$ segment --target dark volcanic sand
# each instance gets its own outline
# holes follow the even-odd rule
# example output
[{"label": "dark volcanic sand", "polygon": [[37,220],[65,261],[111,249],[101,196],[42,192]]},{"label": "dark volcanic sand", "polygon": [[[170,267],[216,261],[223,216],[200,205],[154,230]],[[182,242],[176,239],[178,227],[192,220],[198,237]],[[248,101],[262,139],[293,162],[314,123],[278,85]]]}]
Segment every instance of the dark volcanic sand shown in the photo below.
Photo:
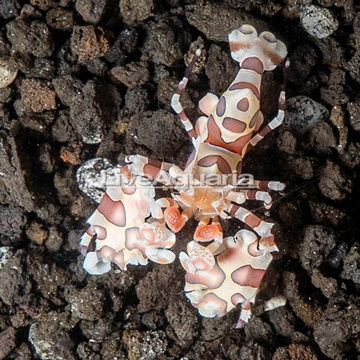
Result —
[{"label": "dark volcanic sand", "polygon": [[[0,263],[0,359],[198,359],[234,360],[271,359],[360,359],[360,305],[358,297],[360,284],[359,229],[359,183],[358,172],[360,161],[360,7],[354,0],[232,0],[220,1],[184,0],[76,0],[0,0],[0,58],[19,73],[16,80],[0,92],[0,243],[3,250]],[[218,319],[202,319],[183,294],[184,272],[177,260],[167,267],[152,263],[144,267],[130,267],[126,272],[114,271],[99,277],[87,275],[82,268],[82,257],[78,251],[79,239],[96,204],[78,189],[74,174],[81,163],[96,157],[105,157],[115,164],[119,155],[138,153],[183,165],[191,150],[190,142],[170,107],[170,98],[185,69],[184,58],[187,62],[198,43],[205,49],[182,99],[191,120],[198,118],[197,101],[209,91],[219,95],[233,79],[237,69],[228,49],[227,34],[243,23],[251,23],[260,31],[268,28],[287,44],[292,64],[288,83],[288,121],[248,154],[243,169],[258,179],[287,181],[286,196],[274,195],[275,202],[269,219],[276,224],[274,232],[279,250],[266,275],[253,312],[255,316],[243,330],[233,329],[239,310]],[[300,24],[300,4],[312,3],[320,7],[320,16],[328,17],[320,33],[334,26],[334,16],[339,23],[336,32],[322,40],[307,33]],[[265,74],[262,90],[262,110],[267,121],[275,115],[282,74],[281,66],[275,72]],[[178,236],[175,252],[184,250],[197,224],[192,220]],[[284,295],[288,301],[287,306],[265,313],[263,303],[275,295]],[[235,235],[241,223],[232,220],[224,225],[225,236]],[[265,218],[264,209],[248,204],[260,216]],[[325,7],[334,14],[323,13]]]}]

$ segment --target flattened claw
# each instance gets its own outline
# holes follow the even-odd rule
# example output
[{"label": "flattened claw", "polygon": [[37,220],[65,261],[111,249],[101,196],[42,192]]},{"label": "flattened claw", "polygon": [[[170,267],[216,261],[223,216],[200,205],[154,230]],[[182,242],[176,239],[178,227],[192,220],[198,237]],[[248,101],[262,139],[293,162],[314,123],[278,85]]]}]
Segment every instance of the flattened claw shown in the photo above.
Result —
[{"label": "flattened claw", "polygon": [[182,266],[187,273],[194,273],[196,272],[196,268],[195,267],[192,263],[190,258],[185,252],[181,252],[179,255],[179,259]]},{"label": "flattened claw", "polygon": [[105,262],[99,259],[98,258],[96,252],[89,252],[86,256],[84,260],[83,266],[84,268],[89,274],[94,275],[101,275],[110,271],[111,267],[111,263],[109,262]]},{"label": "flattened claw", "polygon": [[219,100],[217,96],[211,93],[207,93],[199,102],[199,107],[202,112],[208,116],[209,116],[218,102]]},{"label": "flattened claw", "polygon": [[151,260],[154,262],[161,264],[167,264],[172,263],[175,259],[175,254],[171,251],[166,249],[156,248],[147,248],[145,251],[146,256]]},{"label": "flattened claw", "polygon": [[195,128],[197,135],[201,135],[205,128],[208,117],[205,116],[200,116],[196,122]]},{"label": "flattened claw", "polygon": [[147,158],[145,158],[139,155],[134,156],[134,155],[126,157],[129,164],[128,167],[129,171],[134,175],[142,175],[143,173],[144,166],[146,165],[146,161],[143,160]]},{"label": "flattened claw", "polygon": [[268,252],[279,251],[279,250],[274,241],[274,235],[270,235],[269,237],[264,237],[259,240],[259,249],[265,252]]}]

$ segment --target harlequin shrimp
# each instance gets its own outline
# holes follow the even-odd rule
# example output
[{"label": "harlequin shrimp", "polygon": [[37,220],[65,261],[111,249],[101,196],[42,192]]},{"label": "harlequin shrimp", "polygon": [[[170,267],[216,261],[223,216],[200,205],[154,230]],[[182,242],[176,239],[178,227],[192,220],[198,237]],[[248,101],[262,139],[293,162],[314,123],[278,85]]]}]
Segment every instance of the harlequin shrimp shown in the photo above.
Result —
[{"label": "harlequin shrimp", "polygon": [[[96,236],[96,249],[85,256],[84,267],[89,273],[100,274],[109,271],[111,261],[124,270],[127,264],[145,264],[150,260],[163,264],[174,262],[175,255],[169,249],[175,244],[175,236],[192,216],[198,222],[193,238],[187,245],[187,252],[180,252],[179,259],[185,271],[185,294],[203,317],[223,316],[239,304],[243,307],[236,327],[241,327],[248,322],[259,285],[272,259],[271,252],[278,250],[271,230],[274,224],[261,219],[242,206],[246,201],[260,201],[268,210],[273,203],[269,191],[282,191],[286,185],[277,181],[250,180],[246,188],[240,186],[241,180],[242,160],[247,152],[254,147],[271,131],[280,125],[284,119],[285,99],[285,85],[280,93],[277,117],[261,128],[264,119],[260,107],[260,88],[263,71],[273,71],[280,64],[287,54],[286,46],[270,32],[263,32],[259,35],[252,25],[244,25],[229,34],[231,57],[240,64],[240,69],[234,80],[220,98],[210,93],[200,100],[199,106],[204,115],[199,118],[194,128],[181,105],[181,97],[184,92],[193,68],[200,55],[200,49],[197,50],[171,100],[172,107],[179,117],[194,146],[194,150],[184,167],[136,155],[127,156],[120,168],[121,175],[125,182],[120,186],[108,188],[98,208],[88,221],[90,227],[81,240],[82,250],[85,255],[90,241]],[[235,236],[224,238],[220,220],[226,220],[231,218],[238,219],[253,231],[242,229]],[[174,191],[171,197],[155,199],[155,193],[151,181],[173,187]],[[147,186],[140,186],[141,181],[148,181]],[[285,68],[290,66],[287,60]]]}]

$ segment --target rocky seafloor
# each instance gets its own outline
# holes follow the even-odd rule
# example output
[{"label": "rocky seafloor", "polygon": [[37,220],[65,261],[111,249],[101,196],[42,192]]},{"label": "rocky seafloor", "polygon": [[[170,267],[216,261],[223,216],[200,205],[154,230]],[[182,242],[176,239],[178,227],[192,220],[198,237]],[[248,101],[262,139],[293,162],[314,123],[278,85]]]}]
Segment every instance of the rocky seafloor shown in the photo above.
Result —
[{"label": "rocky seafloor", "polygon": [[[90,359],[186,359],[275,360],[360,359],[360,264],[359,247],[360,81],[360,4],[352,0],[238,0],[214,1],[192,0],[33,0],[0,0],[0,355],[0,359]],[[200,115],[196,103],[209,91],[220,95],[234,78],[239,65],[231,59],[226,35],[244,23],[250,23],[260,31],[268,29],[286,43],[291,61],[287,94],[287,117],[283,126],[264,139],[244,160],[244,170],[259,179],[285,181],[288,185],[284,195],[275,195],[270,217],[266,217],[263,208],[248,204],[257,215],[275,223],[274,231],[279,249],[263,281],[250,323],[243,329],[234,329],[239,310],[234,310],[222,318],[202,319],[184,296],[184,271],[177,260],[171,265],[130,266],[126,272],[114,270],[102,276],[88,276],[82,268],[83,257],[79,252],[79,240],[86,227],[86,220],[98,205],[79,190],[75,174],[81,163],[97,157],[106,158],[114,165],[126,154],[140,154],[184,165],[192,145],[170,107],[170,99],[196,47],[200,45],[204,51],[189,82],[183,102],[190,119],[194,120]],[[260,107],[268,121],[275,115],[283,73],[280,65],[276,71],[264,75]],[[183,251],[197,225],[191,220],[178,236],[175,252]],[[287,305],[264,313],[264,302],[277,294],[285,296]],[[242,224],[229,220],[224,225],[225,236],[234,235]]]}]

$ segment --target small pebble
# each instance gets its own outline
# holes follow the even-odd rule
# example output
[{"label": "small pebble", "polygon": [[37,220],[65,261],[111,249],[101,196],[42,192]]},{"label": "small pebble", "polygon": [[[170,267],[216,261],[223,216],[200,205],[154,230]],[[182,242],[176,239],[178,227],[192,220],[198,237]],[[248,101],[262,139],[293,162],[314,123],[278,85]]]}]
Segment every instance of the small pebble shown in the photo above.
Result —
[{"label": "small pebble", "polygon": [[97,24],[104,16],[111,6],[108,0],[77,0],[75,6],[76,10],[82,17],[85,22],[93,24]]},{"label": "small pebble", "polygon": [[65,31],[67,30],[71,30],[74,24],[73,13],[71,10],[68,10],[60,8],[56,8],[49,10],[46,14],[46,22],[49,27],[56,30],[61,30]]},{"label": "small pebble", "polygon": [[86,144],[97,144],[101,142],[103,137],[103,133],[101,127],[96,125],[94,126],[90,126],[84,129],[83,133],[81,135],[82,142]]},{"label": "small pebble", "polygon": [[166,350],[168,346],[167,338],[164,332],[160,330],[156,331],[151,331],[141,332],[137,330],[126,330],[123,334],[123,340],[128,351],[128,360],[147,359],[149,360],[154,359],[159,359]]},{"label": "small pebble", "polygon": [[15,251],[14,251],[12,247],[7,246],[4,246],[0,247],[0,271],[2,268],[14,254]]},{"label": "small pebble", "polygon": [[308,4],[303,6],[301,10],[300,21],[304,29],[312,36],[321,39],[325,38],[331,35],[335,31],[336,31],[339,25],[338,21],[332,13],[332,12],[327,9],[310,4]]},{"label": "small pebble", "polygon": [[348,102],[346,106],[347,106],[347,110],[349,114],[348,120],[352,129],[356,131],[360,131],[360,101],[358,98],[356,101],[352,102]]},{"label": "small pebble", "polygon": [[314,128],[317,123],[324,120],[328,118],[329,112],[326,107],[319,103],[305,96],[300,95],[289,99],[287,102],[287,107],[285,119],[284,124],[292,128],[298,132],[298,133],[303,134]]},{"label": "small pebble", "polygon": [[48,231],[43,228],[42,224],[39,223],[35,221],[33,221],[27,228],[25,232],[28,238],[39,245],[43,245],[44,241],[47,239],[48,235]]},{"label": "small pebble", "polygon": [[3,88],[0,88],[0,103],[4,103],[2,104],[9,103],[11,100],[12,91],[11,88],[7,87]]},{"label": "small pebble", "polygon": [[121,66],[114,67],[110,72],[110,73],[114,78],[122,83],[131,89],[144,84],[149,80],[149,71],[146,62],[132,62],[123,67]]},{"label": "small pebble", "polygon": [[344,120],[345,115],[343,109],[339,106],[334,106],[331,111],[330,116],[330,120],[334,126],[338,129],[339,135],[339,143],[337,147],[338,150],[340,154],[343,154],[345,150],[346,144],[347,146],[348,131],[348,127],[346,126],[345,119]]},{"label": "small pebble", "polygon": [[78,56],[79,62],[83,62],[87,60],[93,60],[97,58],[105,56],[105,55],[109,49],[108,35],[105,29],[101,27],[97,27],[88,25],[90,26],[74,26],[71,38],[71,47],[72,53]]},{"label": "small pebble", "polygon": [[347,255],[344,257],[343,264],[343,270],[341,274],[341,278],[352,281],[359,286],[360,282],[360,249],[359,245],[355,243],[351,248]]},{"label": "small pebble", "polygon": [[302,344],[295,344],[297,343],[284,347],[279,347],[276,351],[272,359],[273,360],[285,360],[283,359],[292,360],[299,359],[316,360],[318,359],[315,353],[310,346],[306,346]]},{"label": "small pebble", "polygon": [[5,359],[9,357],[7,357],[16,346],[16,333],[14,328],[12,327],[7,327],[5,330],[0,333],[0,359]]},{"label": "small pebble", "polygon": [[39,113],[43,112],[47,110],[55,110],[57,107],[56,98],[56,94],[52,87],[50,83],[44,80],[36,79],[24,79],[21,86],[20,90],[23,104],[26,112],[30,112]]},{"label": "small pebble", "polygon": [[131,0],[133,1],[125,0],[120,0],[120,12],[124,23],[131,26],[140,23],[153,15],[154,8],[154,0]]},{"label": "small pebble", "polygon": [[1,59],[0,57],[0,88],[4,88],[11,84],[15,79],[17,75],[17,70],[14,66],[9,59]]}]

